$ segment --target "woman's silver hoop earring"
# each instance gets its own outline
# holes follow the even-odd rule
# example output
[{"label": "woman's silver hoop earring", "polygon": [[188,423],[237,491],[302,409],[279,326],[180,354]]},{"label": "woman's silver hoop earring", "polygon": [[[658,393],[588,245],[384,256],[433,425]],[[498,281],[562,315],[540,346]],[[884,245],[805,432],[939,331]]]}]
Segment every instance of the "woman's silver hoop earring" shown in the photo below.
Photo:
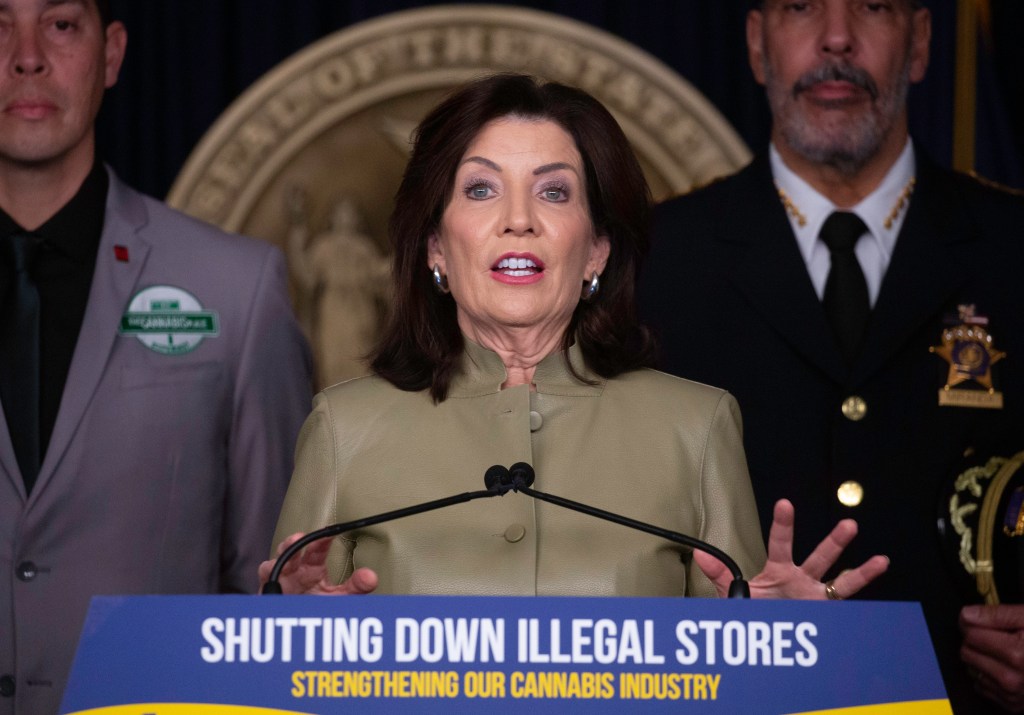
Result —
[{"label": "woman's silver hoop earring", "polygon": [[438,264],[435,263],[433,267],[433,278],[435,287],[439,293],[445,294],[449,293],[449,289],[447,277],[441,274]]},{"label": "woman's silver hoop earring", "polygon": [[583,290],[582,297],[583,301],[588,301],[594,297],[597,293],[599,291],[600,285],[598,274],[594,272],[590,281]]}]

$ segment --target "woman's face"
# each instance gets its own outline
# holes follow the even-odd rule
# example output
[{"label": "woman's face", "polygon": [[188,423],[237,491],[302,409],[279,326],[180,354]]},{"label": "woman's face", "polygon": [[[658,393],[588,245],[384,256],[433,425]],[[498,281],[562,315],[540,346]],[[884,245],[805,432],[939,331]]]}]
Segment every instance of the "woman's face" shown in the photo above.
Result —
[{"label": "woman's face", "polygon": [[609,239],[595,236],[588,209],[583,162],[571,136],[555,122],[508,117],[488,122],[470,144],[458,167],[450,201],[442,217],[439,232],[428,241],[428,267],[438,266],[447,279],[456,304],[460,328],[470,337],[510,328],[538,329],[540,340],[556,340],[565,332],[586,280],[603,271],[609,252]]}]

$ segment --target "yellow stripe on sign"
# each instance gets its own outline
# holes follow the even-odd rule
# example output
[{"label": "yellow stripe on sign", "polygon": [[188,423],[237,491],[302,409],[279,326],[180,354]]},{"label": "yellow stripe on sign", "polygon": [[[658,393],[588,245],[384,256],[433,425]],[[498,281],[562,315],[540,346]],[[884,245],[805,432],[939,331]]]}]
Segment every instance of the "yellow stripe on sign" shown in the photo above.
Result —
[{"label": "yellow stripe on sign", "polygon": [[949,700],[936,700],[904,702],[872,705],[794,713],[788,715],[954,715]]},{"label": "yellow stripe on sign", "polygon": [[110,706],[73,712],[67,715],[316,715],[311,713],[248,706],[217,704],[189,703],[135,703],[137,704]]}]

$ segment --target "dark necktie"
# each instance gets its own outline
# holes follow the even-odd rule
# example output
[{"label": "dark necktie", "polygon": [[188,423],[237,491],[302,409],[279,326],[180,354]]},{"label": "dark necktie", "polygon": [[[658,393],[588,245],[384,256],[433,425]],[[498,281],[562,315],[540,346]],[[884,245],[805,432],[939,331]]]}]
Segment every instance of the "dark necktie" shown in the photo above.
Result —
[{"label": "dark necktie", "polygon": [[848,364],[853,362],[859,348],[870,309],[867,285],[861,268],[854,251],[857,241],[867,230],[865,224],[856,214],[836,211],[828,217],[821,230],[820,237],[830,250],[831,266],[825,287],[823,303],[826,314]]},{"label": "dark necktie", "polygon": [[40,369],[40,301],[38,291],[30,273],[37,242],[34,237],[24,234],[17,234],[0,239],[0,246],[7,256],[7,263],[13,267],[12,279],[3,308],[3,318],[0,325],[0,398],[17,461],[25,483],[26,493],[32,490],[40,465],[39,420]]}]

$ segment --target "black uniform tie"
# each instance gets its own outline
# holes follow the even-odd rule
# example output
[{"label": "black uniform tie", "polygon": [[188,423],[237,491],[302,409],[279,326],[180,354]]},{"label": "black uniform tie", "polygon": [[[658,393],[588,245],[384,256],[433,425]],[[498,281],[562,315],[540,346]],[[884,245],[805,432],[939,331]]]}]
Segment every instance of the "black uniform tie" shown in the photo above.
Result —
[{"label": "black uniform tie", "polygon": [[16,234],[0,239],[0,249],[6,254],[7,262],[13,269],[10,286],[2,306],[3,318],[0,322],[0,398],[17,461],[25,483],[26,492],[31,491],[40,467],[39,416],[40,384],[40,304],[39,293],[30,273],[37,243],[34,237],[24,234]]},{"label": "black uniform tie", "polygon": [[867,285],[861,268],[854,251],[857,241],[867,230],[862,220],[854,213],[836,211],[828,217],[821,230],[820,237],[830,250],[831,266],[825,287],[823,305],[840,347],[849,365],[853,361],[859,348],[870,309]]}]

